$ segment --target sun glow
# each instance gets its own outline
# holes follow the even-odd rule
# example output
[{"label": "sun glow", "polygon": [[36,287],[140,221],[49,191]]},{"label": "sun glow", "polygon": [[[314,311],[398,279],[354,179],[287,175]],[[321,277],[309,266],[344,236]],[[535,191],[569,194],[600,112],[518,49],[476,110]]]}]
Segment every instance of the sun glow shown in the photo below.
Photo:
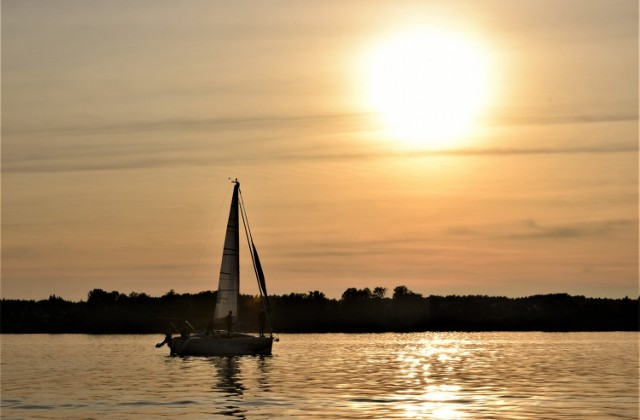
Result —
[{"label": "sun glow", "polygon": [[411,148],[441,149],[459,145],[462,139],[470,134],[476,121],[488,103],[491,85],[488,55],[482,46],[459,34],[442,30],[415,29],[398,34],[379,43],[367,54],[363,63],[364,69],[359,73],[364,74],[362,87],[365,106],[381,117],[389,136],[402,147]]}]

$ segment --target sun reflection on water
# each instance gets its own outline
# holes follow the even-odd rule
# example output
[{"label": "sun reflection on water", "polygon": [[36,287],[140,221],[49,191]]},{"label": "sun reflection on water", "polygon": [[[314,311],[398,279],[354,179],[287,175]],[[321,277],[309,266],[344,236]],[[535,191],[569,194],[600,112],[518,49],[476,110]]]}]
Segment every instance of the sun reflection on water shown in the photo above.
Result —
[{"label": "sun reflection on water", "polygon": [[[410,390],[399,390],[398,395],[403,401],[399,407],[402,412],[402,416],[408,418],[427,418],[448,419],[461,418],[465,416],[464,412],[460,410],[459,404],[466,402],[461,393],[462,387],[454,382],[458,379],[452,376],[459,373],[462,352],[456,340],[433,340],[423,339],[417,345],[407,348],[406,352],[399,354],[397,359],[400,365],[399,374],[414,385]],[[419,382],[420,388],[414,387]]]}]

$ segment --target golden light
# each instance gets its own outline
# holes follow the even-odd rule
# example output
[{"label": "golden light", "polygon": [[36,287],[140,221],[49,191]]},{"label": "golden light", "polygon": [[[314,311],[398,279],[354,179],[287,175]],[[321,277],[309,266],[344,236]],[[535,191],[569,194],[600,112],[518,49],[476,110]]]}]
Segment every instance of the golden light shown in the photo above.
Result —
[{"label": "golden light", "polygon": [[475,122],[488,103],[492,85],[488,53],[479,43],[461,34],[440,29],[413,29],[388,38],[379,43],[366,55],[361,72],[363,76],[362,88],[366,107],[380,115],[390,137],[397,141],[403,148],[422,148],[433,149],[454,147],[466,136],[471,133]]}]

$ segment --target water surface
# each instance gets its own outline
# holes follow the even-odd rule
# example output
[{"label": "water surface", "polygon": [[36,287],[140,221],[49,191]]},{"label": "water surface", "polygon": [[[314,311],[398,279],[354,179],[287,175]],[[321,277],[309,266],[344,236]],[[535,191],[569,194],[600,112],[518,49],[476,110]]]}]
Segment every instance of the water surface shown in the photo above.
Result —
[{"label": "water surface", "polygon": [[92,418],[99,419],[154,418],[445,418],[503,418],[526,419],[555,418],[638,418],[638,333],[502,333],[318,334],[281,335],[271,357],[239,357],[233,358],[169,357],[167,348],[155,349],[154,343],[162,340],[162,336],[136,335],[97,336],[85,335],[1,335],[2,418]]}]

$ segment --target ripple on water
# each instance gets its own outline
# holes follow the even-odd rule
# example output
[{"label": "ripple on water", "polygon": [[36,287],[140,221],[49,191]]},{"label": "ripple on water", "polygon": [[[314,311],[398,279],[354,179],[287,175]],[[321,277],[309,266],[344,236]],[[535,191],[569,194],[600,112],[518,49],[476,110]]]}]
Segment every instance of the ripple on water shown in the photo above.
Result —
[{"label": "ripple on water", "polygon": [[282,336],[271,357],[191,358],[167,357],[166,352],[154,348],[155,336],[4,335],[2,341],[2,418],[129,418],[133,417],[244,418],[524,418],[638,418],[638,333],[421,333],[414,334],[307,334]]}]

